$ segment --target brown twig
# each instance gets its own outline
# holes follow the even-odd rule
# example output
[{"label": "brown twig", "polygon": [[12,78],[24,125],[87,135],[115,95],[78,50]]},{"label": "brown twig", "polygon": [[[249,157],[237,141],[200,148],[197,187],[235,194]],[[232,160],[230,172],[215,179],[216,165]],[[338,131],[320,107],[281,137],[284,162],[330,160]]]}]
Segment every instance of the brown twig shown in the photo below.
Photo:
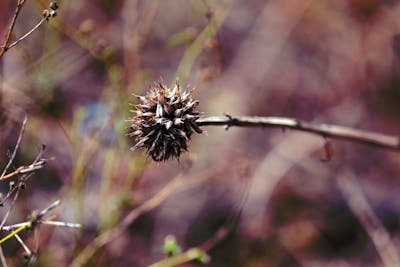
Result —
[{"label": "brown twig", "polygon": [[15,46],[29,36],[36,30],[46,21],[47,21],[51,18],[55,17],[57,14],[56,10],[58,9],[58,5],[54,2],[51,2],[49,6],[49,10],[45,9],[42,14],[42,18],[35,26],[22,36],[18,38],[18,39],[11,43],[10,42],[11,37],[13,29],[14,29],[17,18],[22,8],[22,7],[26,0],[18,0],[18,2],[11,22],[9,27],[4,41],[0,51],[0,57],[2,57],[7,50]]},{"label": "brown twig", "polygon": [[21,166],[19,167],[14,171],[8,174],[1,177],[0,180],[1,181],[3,181],[11,178],[19,174],[21,170],[25,169],[27,167],[25,166]]},{"label": "brown twig", "polygon": [[19,167],[14,171],[8,174],[1,177],[0,176],[0,181],[4,181],[12,178],[20,174],[25,174],[36,171],[36,170],[41,169],[46,162],[48,162],[44,159],[42,159],[37,162],[27,166],[21,166]]},{"label": "brown twig", "polygon": [[1,58],[7,50],[8,48],[8,44],[9,44],[13,29],[14,29],[17,18],[25,2],[25,0],[18,0],[18,2],[11,22],[9,26],[6,34],[5,39],[2,46],[1,45],[0,56]]},{"label": "brown twig", "polygon": [[230,126],[247,127],[266,127],[275,128],[290,129],[312,133],[325,137],[327,137],[372,145],[385,148],[400,150],[400,141],[399,137],[361,130],[359,130],[352,128],[329,124],[320,124],[283,117],[269,117],[247,116],[241,116],[235,117],[228,115],[224,116],[219,116],[202,118],[197,120],[196,123],[199,126],[225,126],[227,130]]}]

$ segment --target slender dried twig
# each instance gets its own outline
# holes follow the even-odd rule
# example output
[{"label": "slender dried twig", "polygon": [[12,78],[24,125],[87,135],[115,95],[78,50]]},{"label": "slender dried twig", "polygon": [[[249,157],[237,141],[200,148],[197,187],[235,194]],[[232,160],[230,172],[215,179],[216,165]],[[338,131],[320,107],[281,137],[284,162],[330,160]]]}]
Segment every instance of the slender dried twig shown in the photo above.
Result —
[{"label": "slender dried twig", "polygon": [[43,16],[41,20],[30,30],[22,36],[20,37],[15,41],[10,44],[9,45],[12,32],[15,26],[16,21],[19,14],[25,1],[26,0],[18,0],[18,2],[11,22],[9,27],[3,44],[1,47],[0,53],[0,57],[2,57],[7,50],[15,46],[19,43],[25,39],[41,26],[44,22],[49,20],[51,18],[55,17],[57,14],[56,9],[58,9],[58,5],[56,3],[52,2],[51,2],[49,6],[50,10],[43,10]]},{"label": "slender dried twig", "polygon": [[25,252],[24,253],[24,258],[26,258],[27,262],[26,261],[26,266],[31,266],[32,264],[36,259],[35,257],[36,253],[29,248],[18,234],[17,234],[14,236],[23,248]]},{"label": "slender dried twig", "polygon": [[17,39],[17,40],[7,46],[6,49],[9,49],[13,47],[25,39],[37,29],[47,20],[46,18],[42,18],[34,27],[25,34]]},{"label": "slender dried twig", "polygon": [[11,230],[13,231],[11,233],[0,240],[0,244],[1,244],[12,238],[20,232],[31,227],[31,224],[28,222],[24,224],[19,227],[15,230]]},{"label": "slender dried twig", "polygon": [[249,127],[262,127],[289,129],[297,130],[332,138],[345,140],[372,145],[385,148],[400,150],[400,141],[399,137],[361,130],[359,130],[352,128],[329,124],[320,124],[284,117],[269,117],[247,116],[240,116],[236,117],[228,115],[224,116],[219,116],[202,118],[197,120],[196,122],[198,126],[225,126],[227,130],[230,126]]},{"label": "slender dried twig", "polygon": [[22,239],[18,234],[15,234],[15,237],[20,244],[23,248],[27,256],[29,256],[33,253],[31,251]]},{"label": "slender dried twig", "polygon": [[1,263],[3,267],[8,267],[3,251],[0,245],[0,255]]},{"label": "slender dried twig", "polygon": [[[4,169],[0,177],[0,181],[3,181],[9,179],[18,175],[22,175],[18,178],[17,184],[13,183],[10,183],[10,188],[5,198],[0,201],[0,205],[3,205],[4,201],[10,197],[15,191],[15,194],[11,203],[11,204],[7,210],[5,215],[1,221],[0,225],[0,229],[4,230],[3,226],[7,220],[10,214],[11,210],[15,204],[21,190],[24,188],[26,180],[32,175],[34,171],[42,168],[47,161],[46,159],[41,158],[45,146],[43,146],[33,163],[27,166],[21,166],[14,171],[6,175],[7,170],[9,169],[13,162],[20,145],[26,127],[27,121],[27,117],[25,117],[23,122],[21,128],[16,144],[7,164]],[[24,249],[26,253],[30,258],[29,264],[32,259],[32,254],[31,250],[27,247],[23,241],[18,235],[18,233],[32,226],[32,222],[27,222],[29,223],[22,224],[8,235],[0,240],[0,257],[2,266],[8,266],[4,256],[1,246],[2,243],[11,238],[14,237],[18,240]],[[45,215],[44,213],[42,217]]]},{"label": "slender dried twig", "polygon": [[2,57],[9,47],[8,46],[12,33],[13,29],[14,29],[17,18],[22,8],[25,3],[25,0],[18,0],[18,2],[11,22],[9,26],[6,34],[5,39],[2,46],[1,47],[0,53],[0,57]]},{"label": "slender dried twig", "polygon": [[[3,206],[6,200],[7,200],[11,197],[14,192],[19,190],[23,187],[25,182],[31,175],[32,174],[26,175],[25,175],[21,177],[16,186],[14,182],[10,182],[9,186],[9,190],[5,196],[0,201],[0,206]],[[2,225],[3,224],[0,224],[0,230]]]},{"label": "slender dried twig", "polygon": [[[0,202],[0,206],[15,192],[13,199],[10,206],[9,206],[7,211],[0,224],[0,229],[4,229],[3,227],[10,213],[18,198],[20,192],[24,187],[27,179],[32,176],[33,172],[37,170],[42,168],[46,161],[45,159],[39,158],[42,154],[43,148],[33,163],[27,166],[21,166],[15,171],[7,175],[0,177],[0,181],[11,178],[17,175],[22,174],[22,175],[18,180],[17,184],[10,184],[10,188],[6,196]],[[16,151],[19,145],[20,141],[20,137],[22,136],[24,127],[21,130],[20,136],[17,142],[16,148],[15,148],[14,152]],[[12,160],[9,161],[12,162]]]},{"label": "slender dried twig", "polygon": [[[12,178],[18,175],[23,175],[17,180],[17,185],[10,183],[10,188],[5,197],[4,198],[0,200],[0,206],[9,198],[10,198],[13,193],[17,190],[19,190],[23,188],[25,184],[25,183],[34,173],[36,171],[42,168],[47,161],[46,159],[42,158],[40,158],[42,154],[44,147],[44,145],[33,163],[27,166],[21,166],[14,171],[0,178],[0,181],[4,181],[8,179]],[[1,226],[4,224],[0,224],[0,228],[1,230]]]},{"label": "slender dried twig", "polygon": [[[12,192],[16,190],[16,192],[12,201],[7,211],[0,224],[0,229],[3,229],[3,227],[10,214],[11,210],[14,206],[21,190],[21,183],[19,182],[17,186],[12,186],[14,187],[10,189],[10,192]],[[1,245],[1,241],[0,243]]]},{"label": "slender dried twig", "polygon": [[81,228],[81,224],[75,223],[66,222],[58,221],[49,221],[45,220],[47,221],[37,221],[41,224],[56,226],[62,227],[73,228]]},{"label": "slender dried twig", "polygon": [[351,171],[346,171],[338,176],[337,181],[340,189],[350,208],[357,218],[371,239],[376,248],[377,251],[380,256],[384,266],[400,266],[400,257],[396,246],[391,239],[390,235],[369,204],[364,194],[359,186],[355,176]]},{"label": "slender dried twig", "polygon": [[0,244],[15,236],[20,232],[26,229],[30,229],[35,228],[36,225],[41,224],[45,224],[73,228],[80,228],[81,226],[80,224],[64,222],[43,220],[44,218],[49,212],[53,210],[61,204],[60,199],[51,204],[46,208],[39,212],[33,212],[28,221],[11,225],[1,227],[2,230],[11,231],[11,233],[2,239],[0,240]]},{"label": "slender dried twig", "polygon": [[30,164],[31,165],[25,166],[21,166],[19,167],[14,171],[8,174],[1,177],[0,176],[0,181],[3,181],[14,177],[20,174],[25,174],[36,171],[42,168],[47,161],[46,159],[40,159],[38,162]]},{"label": "slender dried twig", "polygon": [[21,128],[16,145],[15,144],[14,150],[9,160],[0,177],[1,180],[6,173],[8,169],[11,165],[16,155],[16,153],[20,145],[22,138],[23,135],[26,127],[27,121],[27,117],[25,117],[23,122]]}]

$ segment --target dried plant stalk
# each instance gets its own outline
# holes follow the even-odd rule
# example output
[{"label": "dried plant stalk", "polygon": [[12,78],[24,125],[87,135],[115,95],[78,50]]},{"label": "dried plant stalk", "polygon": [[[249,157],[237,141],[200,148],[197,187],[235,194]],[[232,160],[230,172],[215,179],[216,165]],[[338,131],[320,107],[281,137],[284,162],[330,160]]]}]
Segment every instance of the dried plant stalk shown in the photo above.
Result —
[{"label": "dried plant stalk", "polygon": [[140,102],[133,111],[136,115],[130,119],[132,132],[128,135],[136,139],[136,143],[133,149],[146,149],[146,154],[151,157],[156,161],[163,161],[173,158],[179,158],[182,152],[188,150],[188,142],[193,132],[202,133],[201,126],[223,126],[227,129],[232,126],[245,127],[277,128],[297,130],[319,135],[325,138],[327,137],[372,145],[380,147],[398,150],[400,149],[400,139],[397,137],[369,131],[359,130],[353,128],[327,124],[320,124],[303,121],[297,119],[282,117],[272,117],[242,116],[234,117],[229,115],[200,118],[201,113],[196,109],[200,101],[193,100],[191,94],[191,89],[182,93],[178,82],[173,88],[169,88],[160,83],[150,88],[149,93],[145,96],[137,96]]},{"label": "dried plant stalk", "polygon": [[303,121],[296,119],[284,117],[269,117],[247,116],[241,116],[235,117],[228,115],[227,116],[211,117],[202,118],[196,121],[197,126],[224,126],[228,128],[232,126],[245,127],[256,127],[267,128],[265,127],[276,128],[289,129],[307,132],[325,137],[345,140],[372,145],[380,147],[398,150],[400,149],[400,141],[399,137],[373,132],[355,129],[353,128],[329,124],[320,124]]}]

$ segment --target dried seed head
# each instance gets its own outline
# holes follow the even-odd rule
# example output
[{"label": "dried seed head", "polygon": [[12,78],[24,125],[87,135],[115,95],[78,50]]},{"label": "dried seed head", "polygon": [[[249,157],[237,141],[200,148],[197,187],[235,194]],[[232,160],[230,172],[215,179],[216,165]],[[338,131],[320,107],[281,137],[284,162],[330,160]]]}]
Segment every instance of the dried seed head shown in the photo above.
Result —
[{"label": "dried seed head", "polygon": [[187,151],[188,143],[193,132],[202,133],[201,129],[196,124],[196,120],[200,118],[201,113],[196,109],[200,101],[192,99],[190,90],[182,92],[178,83],[172,88],[168,88],[160,83],[154,85],[150,89],[146,96],[137,96],[140,102],[133,111],[136,115],[130,119],[132,131],[128,135],[136,139],[136,145],[131,149],[147,149],[146,154],[150,156],[156,161],[164,161],[170,158],[178,158],[183,151]]}]

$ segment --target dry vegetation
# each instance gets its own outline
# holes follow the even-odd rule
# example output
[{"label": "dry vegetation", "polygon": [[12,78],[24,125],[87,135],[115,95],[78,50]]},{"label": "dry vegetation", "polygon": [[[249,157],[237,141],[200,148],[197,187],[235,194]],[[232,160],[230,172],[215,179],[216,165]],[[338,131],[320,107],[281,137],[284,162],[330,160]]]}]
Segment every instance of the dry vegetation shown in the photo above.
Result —
[{"label": "dry vegetation", "polygon": [[[208,266],[400,266],[400,158],[398,137],[400,133],[400,1],[394,0],[251,0],[245,1],[223,0],[90,0],[58,1],[57,17],[46,0],[0,0],[0,164],[2,172],[0,190],[6,197],[1,209],[0,256],[3,265],[20,267],[22,263],[34,266],[192,266],[201,262]],[[166,155],[180,158],[157,163],[140,151],[129,151],[136,141],[128,137],[132,104],[139,103],[133,95],[145,95],[155,80],[173,86],[177,78],[182,86],[196,87],[193,98],[205,116],[221,116],[187,122],[189,134],[197,126],[207,133],[192,135],[187,152],[154,147],[152,156],[159,160]],[[252,121],[253,116],[280,116],[273,128],[232,126],[269,126],[270,121]],[[47,207],[58,199],[62,200],[56,219],[48,214]],[[82,227],[72,224],[65,228],[40,225],[50,221],[80,223]],[[349,128],[319,128],[322,124],[340,125]],[[206,125],[226,125],[230,130],[214,127]],[[31,253],[26,261],[27,248]]]}]

